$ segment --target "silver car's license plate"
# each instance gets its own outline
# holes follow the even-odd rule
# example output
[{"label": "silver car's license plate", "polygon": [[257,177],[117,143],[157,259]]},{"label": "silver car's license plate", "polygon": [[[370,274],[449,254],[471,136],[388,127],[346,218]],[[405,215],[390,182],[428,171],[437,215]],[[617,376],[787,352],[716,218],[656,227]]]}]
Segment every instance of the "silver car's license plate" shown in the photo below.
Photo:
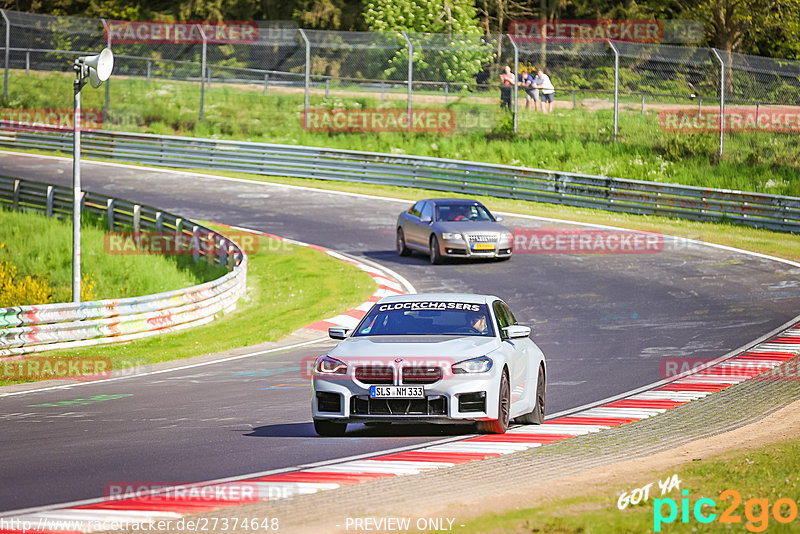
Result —
[{"label": "silver car's license plate", "polygon": [[370,398],[424,398],[424,388],[420,386],[370,386]]}]

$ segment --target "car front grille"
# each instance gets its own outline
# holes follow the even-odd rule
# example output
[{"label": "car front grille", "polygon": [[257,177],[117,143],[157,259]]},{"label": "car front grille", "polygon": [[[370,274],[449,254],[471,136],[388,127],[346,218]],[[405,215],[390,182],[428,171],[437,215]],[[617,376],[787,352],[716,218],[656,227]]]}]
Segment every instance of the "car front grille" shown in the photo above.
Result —
[{"label": "car front grille", "polygon": [[418,416],[447,415],[447,402],[444,396],[431,396],[419,399],[374,399],[364,396],[352,396],[351,401],[351,415],[371,415],[382,416],[401,415]]},{"label": "car front grille", "polygon": [[377,385],[385,385],[394,383],[394,369],[392,366],[380,365],[365,365],[356,367],[354,373],[355,379],[364,384]]},{"label": "car front grille", "polygon": [[441,379],[443,373],[441,367],[435,366],[408,366],[402,368],[402,380],[403,384],[430,384],[436,382]]},{"label": "car front grille", "polygon": [[497,234],[472,234],[468,236],[469,243],[496,243],[499,239]]}]

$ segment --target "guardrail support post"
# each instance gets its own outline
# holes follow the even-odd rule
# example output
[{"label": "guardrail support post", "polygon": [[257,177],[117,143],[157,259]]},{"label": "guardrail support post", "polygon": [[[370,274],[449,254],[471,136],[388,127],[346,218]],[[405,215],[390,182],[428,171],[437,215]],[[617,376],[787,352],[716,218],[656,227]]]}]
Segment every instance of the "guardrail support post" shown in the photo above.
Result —
[{"label": "guardrail support post", "polygon": [[413,45],[406,32],[402,31],[402,35],[406,41],[408,53],[407,85],[407,113],[408,129],[412,130],[412,94],[413,72]]},{"label": "guardrail support post", "polygon": [[10,33],[11,24],[4,10],[0,10],[6,26],[5,37],[4,64],[4,100],[8,101],[8,79],[9,75]]},{"label": "guardrail support post", "polygon": [[193,261],[196,262],[198,261],[200,253],[200,244],[199,227],[195,224],[192,229],[192,251]]},{"label": "guardrail support post", "polygon": [[309,96],[310,92],[310,42],[307,37],[305,31],[302,29],[298,29],[299,33],[305,44],[305,65],[304,88],[304,129],[308,129]]},{"label": "guardrail support post", "polygon": [[46,215],[48,218],[52,217],[53,213],[54,190],[54,186],[48,186],[46,196]]},{"label": "guardrail support post", "polygon": [[115,200],[109,198],[107,201],[107,210],[108,230],[113,232],[115,224],[114,218],[115,204]]},{"label": "guardrail support post", "polygon": [[715,48],[710,49],[720,64],[720,135],[719,152],[718,152],[720,160],[722,159],[724,148],[725,115],[724,111],[725,99],[725,65],[723,60]]},{"label": "guardrail support post", "polygon": [[155,229],[157,233],[161,233],[163,230],[163,214],[161,211],[157,211],[155,215]]},{"label": "guardrail support post", "polygon": [[19,179],[15,179],[13,189],[13,209],[18,211],[19,207],[20,189],[21,182]]},{"label": "guardrail support post", "polygon": [[141,222],[141,206],[136,203],[133,207],[133,228],[134,234],[138,236],[140,232]]},{"label": "guardrail support post", "polygon": [[617,142],[618,132],[619,102],[619,53],[616,47],[611,40],[607,40],[608,43],[613,51],[615,60],[614,77],[614,114],[613,137],[614,142]]}]

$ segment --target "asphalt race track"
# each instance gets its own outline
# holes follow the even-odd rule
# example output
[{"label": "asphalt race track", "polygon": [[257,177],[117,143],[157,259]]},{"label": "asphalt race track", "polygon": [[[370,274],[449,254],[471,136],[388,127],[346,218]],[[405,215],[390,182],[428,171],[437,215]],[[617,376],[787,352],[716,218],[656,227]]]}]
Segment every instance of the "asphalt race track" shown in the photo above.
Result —
[{"label": "asphalt race track", "polygon": [[[517,254],[508,262],[455,263],[433,267],[421,256],[400,259],[394,251],[395,217],[411,203],[180,173],[82,162],[83,188],[156,206],[185,216],[252,228],[324,246],[379,262],[408,279],[420,291],[453,291],[497,294],[508,301],[521,323],[532,326],[533,337],[548,357],[548,414],[570,409],[660,380],[664,357],[715,358],[750,342],[795,317],[800,306],[800,269],[755,255],[668,240],[660,252],[644,254]],[[5,458],[0,467],[0,512],[102,496],[106,484],[125,481],[190,482],[272,470],[440,440],[470,430],[466,427],[402,426],[385,431],[353,425],[345,438],[317,438],[310,422],[309,389],[299,370],[301,360],[325,352],[333,343],[324,343],[195,368],[76,387],[0,397],[0,434]],[[71,160],[0,153],[0,175],[71,186]],[[511,229],[572,228],[568,225],[509,216],[504,223]]]}]

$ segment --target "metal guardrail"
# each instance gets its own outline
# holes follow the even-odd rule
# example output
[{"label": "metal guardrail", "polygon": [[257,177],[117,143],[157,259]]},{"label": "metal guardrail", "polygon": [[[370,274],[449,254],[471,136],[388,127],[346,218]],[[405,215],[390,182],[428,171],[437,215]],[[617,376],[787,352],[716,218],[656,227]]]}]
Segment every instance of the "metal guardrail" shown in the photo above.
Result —
[{"label": "metal guardrail", "polygon": [[[109,230],[132,230],[134,239],[143,231],[152,230],[176,237],[183,252],[227,267],[229,272],[218,279],[188,288],[138,297],[75,303],[61,303],[0,308],[0,357],[18,355],[52,349],[125,341],[210,323],[218,313],[233,310],[246,288],[247,256],[234,241],[210,229],[162,210],[90,192],[83,192],[82,210],[107,217]],[[0,177],[0,208],[39,211],[49,216],[72,214],[72,189],[43,183]]]},{"label": "metal guardrail", "polygon": [[[248,142],[100,131],[82,134],[82,151],[85,156],[166,167],[210,169],[276,176],[283,176],[412,187],[443,191],[518,199],[635,214],[655,215],[701,221],[728,221],[755,227],[790,232],[800,231],[800,198],[756,193],[639,181],[494,164],[413,156]],[[0,147],[70,152],[72,148],[72,133],[12,132],[0,132]]]}]

